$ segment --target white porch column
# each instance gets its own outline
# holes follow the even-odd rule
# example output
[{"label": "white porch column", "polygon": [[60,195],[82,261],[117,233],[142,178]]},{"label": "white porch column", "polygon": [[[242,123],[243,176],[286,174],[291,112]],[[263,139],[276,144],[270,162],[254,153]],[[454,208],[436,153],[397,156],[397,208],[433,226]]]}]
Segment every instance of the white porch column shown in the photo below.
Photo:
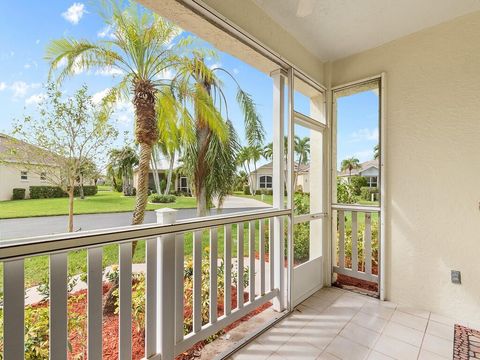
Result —
[{"label": "white porch column", "polygon": [[[271,73],[273,80],[273,175],[272,179],[273,195],[273,207],[280,209],[285,208],[284,199],[284,179],[285,175],[284,168],[284,122],[285,118],[284,114],[285,108],[285,72],[279,69]],[[275,218],[273,235],[274,243],[274,287],[280,290],[279,295],[273,302],[273,307],[275,311],[283,311],[285,308],[285,278],[284,255],[284,241],[283,218]]]},{"label": "white porch column", "polygon": [[[157,312],[158,316],[157,329],[157,341],[158,351],[161,355],[162,360],[174,360],[175,336],[175,298],[175,234],[169,234],[158,237],[157,241],[157,245],[159,253],[159,260],[157,264],[157,269],[158,293],[154,295],[157,296]],[[157,223],[162,224],[172,224],[176,222],[176,214],[177,210],[165,208],[156,210]]]}]

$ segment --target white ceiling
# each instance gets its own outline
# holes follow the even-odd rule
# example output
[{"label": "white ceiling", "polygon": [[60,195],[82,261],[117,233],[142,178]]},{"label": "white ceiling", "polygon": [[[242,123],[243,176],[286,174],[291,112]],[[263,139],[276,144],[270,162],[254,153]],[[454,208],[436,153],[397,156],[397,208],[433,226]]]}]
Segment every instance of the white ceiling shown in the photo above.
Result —
[{"label": "white ceiling", "polygon": [[339,59],[380,45],[401,37],[469,13],[480,10],[480,0],[254,0],[270,17],[289,32],[308,49],[324,61]]}]

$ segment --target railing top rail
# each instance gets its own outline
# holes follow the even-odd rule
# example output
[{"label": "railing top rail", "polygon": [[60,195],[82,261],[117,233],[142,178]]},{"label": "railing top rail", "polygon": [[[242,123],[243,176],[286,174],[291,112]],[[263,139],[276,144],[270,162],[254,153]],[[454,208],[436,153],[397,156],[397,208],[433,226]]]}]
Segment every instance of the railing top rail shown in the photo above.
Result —
[{"label": "railing top rail", "polygon": [[229,214],[221,214],[199,218],[180,220],[173,224],[148,224],[87,231],[76,233],[68,233],[7,240],[0,242],[0,261],[10,260],[17,258],[84,248],[150,238],[162,235],[174,233],[178,233],[243,222],[280,216],[286,216],[291,214],[291,210],[287,209],[262,209]]},{"label": "railing top rail", "polygon": [[335,210],[351,211],[358,212],[369,212],[371,213],[376,212],[380,212],[382,209],[378,206],[357,205],[351,204],[353,205],[342,204],[338,204],[334,203],[333,205],[332,203],[332,209]]}]

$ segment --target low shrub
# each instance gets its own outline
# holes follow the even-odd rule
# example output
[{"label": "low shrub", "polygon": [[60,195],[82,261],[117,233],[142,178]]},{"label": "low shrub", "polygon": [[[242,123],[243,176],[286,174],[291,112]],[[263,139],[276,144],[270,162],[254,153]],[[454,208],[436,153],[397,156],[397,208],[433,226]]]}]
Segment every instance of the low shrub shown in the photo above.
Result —
[{"label": "low shrub", "polygon": [[378,200],[379,190],[377,187],[363,187],[362,186],[360,195],[362,199],[369,201],[372,201],[372,194],[373,196],[373,201],[374,201]]},{"label": "low shrub", "polygon": [[250,187],[248,185],[244,185],[243,190],[244,195],[251,195]]},{"label": "low shrub", "polygon": [[174,203],[176,200],[176,196],[174,195],[166,195],[156,194],[152,194],[150,197],[150,202],[155,203]]},{"label": "low shrub", "polygon": [[25,198],[26,189],[22,188],[15,188],[13,189],[12,200],[24,200]]},{"label": "low shrub", "polygon": [[351,176],[349,180],[351,185],[353,186],[354,195],[359,196],[361,195],[361,188],[369,186],[368,185],[368,183],[367,178],[361,176],[355,175],[357,176]]},{"label": "low shrub", "polygon": [[256,190],[255,191],[255,195],[262,195],[262,190],[258,189]]},{"label": "low shrub", "polygon": [[30,197],[32,199],[57,198],[66,197],[67,195],[60,187],[52,186],[31,186],[29,187]]},{"label": "low shrub", "polygon": [[273,195],[273,190],[271,189],[262,189],[261,192],[261,194],[266,195]]},{"label": "low shrub", "polygon": [[116,183],[113,187],[116,192],[123,192],[123,184],[121,183]]},{"label": "low shrub", "polygon": [[[55,186],[30,186],[29,189],[31,199],[59,198],[64,197],[68,197],[68,194],[59,187]],[[93,185],[87,185],[83,186],[84,196],[92,196],[96,195],[98,191],[98,187]],[[80,196],[80,186],[75,186],[74,191],[74,196]]]},{"label": "low shrub", "polygon": [[345,183],[338,181],[337,184],[337,203],[346,204],[352,204],[356,202],[356,198],[354,188],[351,184]]}]

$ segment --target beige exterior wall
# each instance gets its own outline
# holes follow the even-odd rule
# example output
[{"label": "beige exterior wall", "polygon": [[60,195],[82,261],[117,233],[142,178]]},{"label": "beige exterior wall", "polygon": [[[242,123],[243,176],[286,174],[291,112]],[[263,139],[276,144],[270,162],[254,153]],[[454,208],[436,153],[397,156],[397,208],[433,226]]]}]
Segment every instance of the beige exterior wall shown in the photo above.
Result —
[{"label": "beige exterior wall", "polygon": [[50,185],[47,181],[40,180],[40,175],[32,172],[33,171],[28,171],[28,180],[21,180],[20,174],[21,168],[11,165],[4,163],[0,164],[0,201],[11,200],[12,194],[14,188],[26,188],[26,197],[29,198],[29,186],[37,186]]},{"label": "beige exterior wall", "polygon": [[[480,13],[474,13],[406,37],[377,48],[332,63],[332,85],[339,85],[386,71],[386,186],[386,295],[389,300],[480,322],[480,288],[479,284],[480,262],[480,213],[479,209],[480,191],[480,164],[478,157],[480,138]],[[462,285],[455,285],[450,282],[451,269],[462,271]]]}]

